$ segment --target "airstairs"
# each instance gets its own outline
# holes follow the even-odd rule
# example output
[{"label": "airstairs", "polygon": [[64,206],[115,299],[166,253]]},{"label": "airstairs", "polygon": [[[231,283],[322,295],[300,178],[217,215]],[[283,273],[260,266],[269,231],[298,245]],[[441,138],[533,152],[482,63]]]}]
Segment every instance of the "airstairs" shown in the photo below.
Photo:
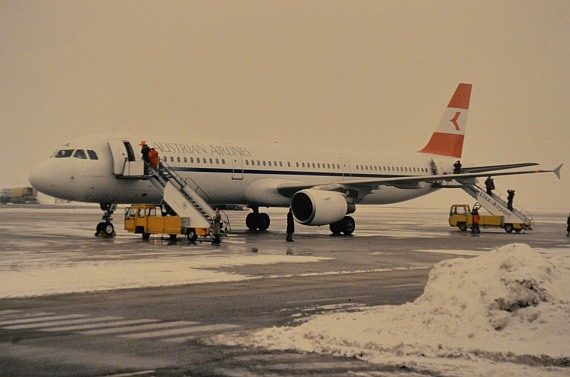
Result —
[{"label": "airstairs", "polygon": [[504,197],[500,192],[494,191],[492,195],[489,195],[486,190],[471,182],[470,183],[458,181],[462,184],[461,187],[466,193],[472,197],[484,208],[490,213],[495,216],[503,216],[504,219],[504,223],[509,224],[518,223],[525,224],[527,229],[532,229],[532,215],[521,208],[513,206],[513,208],[509,209],[507,200]]},{"label": "airstairs", "polygon": [[[179,175],[165,162],[160,162],[159,167],[155,168],[148,165],[149,179],[159,190],[163,191],[163,200],[178,216],[190,219],[190,226],[194,228],[209,228],[212,222],[215,212],[205,199],[206,195],[195,182],[189,179],[184,179]],[[228,228],[229,224],[226,218],[224,222]]]}]

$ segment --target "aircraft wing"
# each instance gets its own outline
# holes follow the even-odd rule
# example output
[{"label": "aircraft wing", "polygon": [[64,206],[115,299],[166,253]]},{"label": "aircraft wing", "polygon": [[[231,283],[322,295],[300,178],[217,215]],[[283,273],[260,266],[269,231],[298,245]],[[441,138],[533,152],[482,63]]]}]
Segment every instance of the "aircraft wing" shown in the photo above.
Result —
[{"label": "aircraft wing", "polygon": [[[475,178],[489,176],[500,176],[545,173],[554,173],[560,180],[560,171],[563,165],[563,164],[552,170],[544,170],[540,169],[532,170],[503,171],[493,170],[488,170],[492,166],[478,168],[488,168],[484,170],[475,172],[465,172],[458,174],[451,174],[429,175],[365,179],[354,179],[324,183],[283,183],[278,185],[278,191],[283,195],[287,197],[292,197],[298,191],[311,188],[323,190],[338,191],[354,190],[361,191],[368,193],[377,189],[381,186],[392,186],[404,189],[415,189],[420,188],[420,183],[432,183],[456,181],[460,183],[464,181],[474,180]],[[501,169],[507,169],[515,167],[537,165],[539,164],[529,163],[531,164],[497,165]]]}]

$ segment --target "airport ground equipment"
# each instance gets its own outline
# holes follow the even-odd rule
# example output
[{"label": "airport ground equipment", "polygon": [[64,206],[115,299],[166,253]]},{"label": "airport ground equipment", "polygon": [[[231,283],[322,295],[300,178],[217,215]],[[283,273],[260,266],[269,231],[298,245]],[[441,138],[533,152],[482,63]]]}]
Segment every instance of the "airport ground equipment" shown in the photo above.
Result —
[{"label": "airport ground equipment", "polygon": [[[188,228],[192,229],[203,229],[210,228],[213,221],[214,214],[214,210],[207,202],[208,198],[206,194],[191,178],[181,178],[171,166],[162,160],[156,168],[145,162],[136,160],[133,151],[127,155],[123,153],[123,159],[119,158],[115,160],[114,172],[118,179],[148,179],[157,189],[163,193],[163,204],[169,207],[169,212],[189,221]],[[223,214],[224,218],[221,225],[224,234],[231,229],[228,216]],[[132,152],[133,156],[128,157]]]},{"label": "airport ground equipment", "polygon": [[462,182],[460,181],[462,184],[461,188],[472,197],[486,210],[493,216],[503,216],[503,223],[507,224],[505,228],[506,230],[511,228],[508,224],[524,224],[524,229],[532,229],[532,222],[533,218],[531,214],[518,206],[513,206],[509,208],[507,200],[505,200],[503,194],[496,190],[490,195],[482,188],[475,184]]},{"label": "airport ground equipment", "polygon": [[169,234],[171,239],[175,239],[177,235],[181,234],[186,236],[190,242],[194,242],[200,236],[209,236],[210,230],[209,225],[205,227],[198,227],[190,225],[190,219],[186,217],[174,216],[168,215],[166,211],[163,212],[162,207],[155,205],[133,205],[125,209],[124,227],[126,231],[138,234],[142,234],[142,239],[148,239],[151,234]]},{"label": "airport ground equipment", "polygon": [[37,196],[37,191],[32,187],[18,187],[14,188],[2,188],[0,192],[0,203],[7,204],[7,203],[18,204],[34,204],[38,203]]},{"label": "airport ground equipment", "polygon": [[[523,222],[506,222],[504,216],[490,215],[480,215],[480,219],[479,226],[482,228],[503,228],[507,233],[511,233],[514,231],[518,233],[525,229],[529,229],[529,226]],[[450,226],[454,227],[458,227],[460,231],[465,232],[468,228],[472,228],[472,218],[470,206],[466,204],[455,204],[450,207],[449,222]],[[476,203],[474,207],[480,207],[480,203]]]}]

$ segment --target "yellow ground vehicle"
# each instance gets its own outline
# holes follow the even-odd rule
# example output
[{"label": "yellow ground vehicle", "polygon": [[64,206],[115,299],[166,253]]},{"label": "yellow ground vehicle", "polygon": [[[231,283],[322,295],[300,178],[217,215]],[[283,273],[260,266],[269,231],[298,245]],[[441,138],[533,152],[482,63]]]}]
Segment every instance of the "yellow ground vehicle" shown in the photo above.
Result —
[{"label": "yellow ground vehicle", "polygon": [[[451,206],[449,220],[449,224],[454,227],[457,226],[462,231],[466,231],[467,229],[472,227],[472,218],[470,206],[465,204],[457,204]],[[527,229],[527,225],[523,223],[504,223],[504,216],[484,215],[480,214],[480,220],[479,224],[480,228],[503,228],[508,233],[515,231],[518,233],[523,229]]]},{"label": "yellow ground vehicle", "polygon": [[198,236],[204,236],[209,235],[210,228],[197,228],[191,227],[189,218],[185,218],[178,216],[171,216],[163,213],[160,206],[152,205],[133,205],[125,209],[124,229],[129,232],[142,234],[142,239],[148,239],[151,234],[169,234],[171,239],[175,239],[177,235],[182,234],[187,236],[188,240],[192,242],[196,240]]}]

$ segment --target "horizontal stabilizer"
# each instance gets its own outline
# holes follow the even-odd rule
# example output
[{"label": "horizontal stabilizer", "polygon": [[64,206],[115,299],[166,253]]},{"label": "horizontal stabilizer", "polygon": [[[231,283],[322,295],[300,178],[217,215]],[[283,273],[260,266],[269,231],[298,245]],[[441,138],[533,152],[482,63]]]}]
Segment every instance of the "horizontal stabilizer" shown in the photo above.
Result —
[{"label": "horizontal stabilizer", "polygon": [[537,163],[519,163],[515,164],[494,165],[486,166],[464,167],[460,170],[464,173],[477,173],[493,171],[510,169],[526,167],[531,166],[535,166],[540,165]]}]

